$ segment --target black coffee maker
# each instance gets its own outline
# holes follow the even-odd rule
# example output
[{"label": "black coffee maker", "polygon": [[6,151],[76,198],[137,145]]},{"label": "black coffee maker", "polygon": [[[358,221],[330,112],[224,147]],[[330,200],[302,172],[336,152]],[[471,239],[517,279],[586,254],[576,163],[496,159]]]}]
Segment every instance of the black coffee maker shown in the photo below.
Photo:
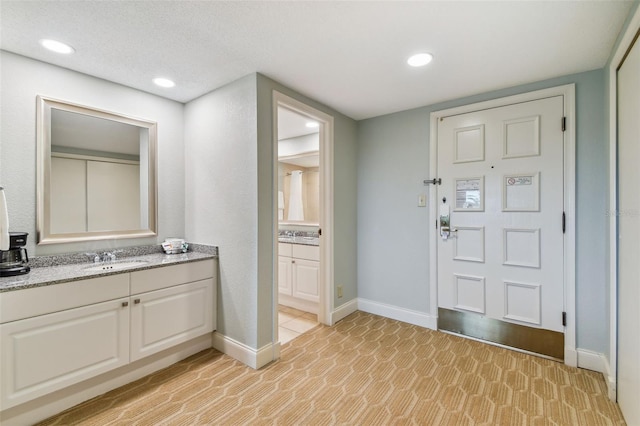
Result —
[{"label": "black coffee maker", "polygon": [[13,276],[27,274],[30,270],[29,261],[27,251],[24,247],[26,245],[28,233],[24,232],[9,232],[10,242],[10,246],[8,250],[0,250],[0,276]]}]

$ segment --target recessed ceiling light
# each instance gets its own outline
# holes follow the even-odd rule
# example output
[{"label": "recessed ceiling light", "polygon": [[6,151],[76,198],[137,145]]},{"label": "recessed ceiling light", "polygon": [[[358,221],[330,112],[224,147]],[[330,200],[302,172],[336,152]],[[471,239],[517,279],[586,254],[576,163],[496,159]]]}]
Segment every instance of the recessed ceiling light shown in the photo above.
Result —
[{"label": "recessed ceiling light", "polygon": [[315,128],[319,127],[319,123],[314,121],[310,121],[306,123],[306,127],[311,128]]},{"label": "recessed ceiling light", "polygon": [[426,53],[421,53],[411,56],[407,61],[407,63],[411,66],[415,67],[419,67],[427,65],[433,58],[432,54]]},{"label": "recessed ceiling light", "polygon": [[55,40],[47,39],[40,40],[40,44],[47,49],[57,53],[66,54],[70,54],[75,52],[75,49],[69,45]]},{"label": "recessed ceiling light", "polygon": [[175,86],[175,83],[172,81],[168,79],[164,78],[154,78],[153,81],[156,85],[166,88],[170,88]]}]

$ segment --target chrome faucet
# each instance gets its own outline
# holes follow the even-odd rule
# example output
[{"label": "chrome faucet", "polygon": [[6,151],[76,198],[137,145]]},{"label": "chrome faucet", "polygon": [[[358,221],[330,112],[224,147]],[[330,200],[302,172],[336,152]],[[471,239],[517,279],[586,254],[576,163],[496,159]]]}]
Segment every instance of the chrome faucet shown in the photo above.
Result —
[{"label": "chrome faucet", "polygon": [[102,262],[112,262],[116,260],[116,255],[112,252],[104,252],[102,255]]},{"label": "chrome faucet", "polygon": [[89,258],[93,260],[94,263],[97,263],[112,262],[116,260],[116,254],[115,256],[116,251],[112,252],[103,252],[101,255],[96,253],[85,253]]}]

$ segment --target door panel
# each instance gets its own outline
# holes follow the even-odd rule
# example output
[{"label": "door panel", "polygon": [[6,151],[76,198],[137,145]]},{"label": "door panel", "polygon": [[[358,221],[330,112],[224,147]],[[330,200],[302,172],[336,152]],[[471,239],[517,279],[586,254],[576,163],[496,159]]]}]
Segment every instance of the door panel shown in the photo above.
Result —
[{"label": "door panel", "polygon": [[635,45],[629,53],[618,72],[618,226],[618,357],[617,392],[618,401],[628,425],[640,424],[640,406],[638,400],[640,393],[640,301],[640,214],[640,202],[638,196],[638,183],[640,179],[640,148],[638,142],[640,138],[640,64],[640,44],[636,41]]},{"label": "door panel", "polygon": [[295,297],[315,302],[319,302],[319,262],[315,261],[299,259],[294,259],[295,263],[293,264],[292,295]]},{"label": "door panel", "polygon": [[443,179],[437,193],[440,215],[449,213],[451,234],[446,240],[438,236],[438,308],[485,316],[490,319],[563,333],[562,314],[564,307],[563,239],[562,220],[564,198],[563,189],[564,138],[561,125],[564,101],[562,95],[538,100],[441,118],[438,124],[438,176]]},{"label": "door panel", "polygon": [[214,327],[213,308],[214,298],[213,294],[214,282],[212,278],[200,281],[181,285],[138,295],[132,296],[131,321],[131,346],[130,358],[132,362],[207,333],[212,332]]},{"label": "door panel", "polygon": [[126,304],[129,299],[119,299],[7,323],[0,325],[0,336],[2,343],[0,350],[2,380],[0,404],[4,409],[14,406],[82,381],[127,364],[129,360],[129,309]]},{"label": "door panel", "polygon": [[292,257],[278,256],[278,287],[279,293],[291,296],[292,294]]},{"label": "door panel", "polygon": [[141,218],[140,197],[140,166],[136,164],[124,164],[99,161],[87,161],[87,230],[91,232],[96,231],[107,231],[136,230],[146,226]]},{"label": "door panel", "polygon": [[77,159],[63,158],[51,156],[50,207],[51,233],[82,233],[87,231],[87,212],[86,161]]}]

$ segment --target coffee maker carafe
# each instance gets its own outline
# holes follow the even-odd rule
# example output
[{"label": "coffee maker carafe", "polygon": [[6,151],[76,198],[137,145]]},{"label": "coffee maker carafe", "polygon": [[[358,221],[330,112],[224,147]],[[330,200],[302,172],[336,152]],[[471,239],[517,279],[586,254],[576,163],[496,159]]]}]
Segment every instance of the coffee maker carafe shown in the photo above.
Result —
[{"label": "coffee maker carafe", "polygon": [[30,271],[29,261],[27,251],[23,246],[26,246],[28,233],[24,232],[9,232],[10,242],[10,246],[8,250],[0,250],[0,276],[12,276],[26,274]]}]

